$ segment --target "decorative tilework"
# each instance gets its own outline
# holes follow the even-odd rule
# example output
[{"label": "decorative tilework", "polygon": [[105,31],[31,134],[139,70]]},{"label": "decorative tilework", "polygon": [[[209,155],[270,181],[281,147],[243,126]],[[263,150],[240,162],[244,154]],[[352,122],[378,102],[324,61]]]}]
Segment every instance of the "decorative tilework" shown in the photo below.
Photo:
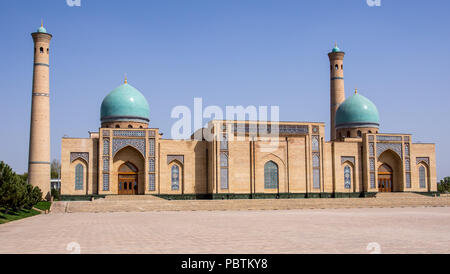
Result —
[{"label": "decorative tilework", "polygon": [[317,135],[313,135],[312,138],[312,150],[315,151],[319,151],[319,136]]},{"label": "decorative tilework", "polygon": [[145,137],[145,131],[139,130],[114,130],[113,133],[115,137]]},{"label": "decorative tilework", "polygon": [[78,164],[75,169],[75,190],[83,190],[84,182],[84,169],[83,165],[79,164]]},{"label": "decorative tilework", "polygon": [[221,167],[228,167],[228,156],[226,152],[221,152],[220,155],[220,163]]},{"label": "decorative tilework", "polygon": [[149,172],[155,172],[155,160],[154,158],[150,158],[149,161]]},{"label": "decorative tilework", "polygon": [[400,157],[400,158],[404,158],[402,156],[402,144],[400,143],[377,143],[377,157],[378,157],[384,152],[389,149],[397,153]]},{"label": "decorative tilework", "polygon": [[370,144],[369,142],[369,153],[371,157],[374,157],[375,155],[375,145],[372,141]]},{"label": "decorative tilework", "polygon": [[264,169],[264,188],[267,189],[277,189],[278,187],[279,174],[278,165],[272,161],[270,161],[265,164]]},{"label": "decorative tilework", "polygon": [[104,173],[103,176],[103,191],[109,191],[109,175],[108,173]]},{"label": "decorative tilework", "polygon": [[109,171],[109,159],[110,161],[109,157],[104,157],[103,160],[103,171]]},{"label": "decorative tilework", "polygon": [[154,130],[147,132],[149,133],[149,137],[155,137],[156,135],[156,131],[152,131]]},{"label": "decorative tilework", "polygon": [[140,152],[141,152],[144,157],[145,155],[145,139],[126,139],[114,138],[113,141],[113,147],[112,151],[113,156],[120,150],[125,147],[128,146],[134,147],[136,149]]},{"label": "decorative tilework", "polygon": [[344,185],[345,189],[350,189],[351,187],[351,170],[350,166],[346,165],[348,166],[345,166],[344,171]]},{"label": "decorative tilework", "polygon": [[168,155],[167,158],[167,164],[169,164],[173,161],[176,160],[180,162],[180,163],[184,165],[184,155]]},{"label": "decorative tilework", "polygon": [[221,189],[228,189],[228,168],[221,168],[220,175],[220,181]]},{"label": "decorative tilework", "polygon": [[404,138],[405,142],[409,142],[410,141],[410,137],[409,136],[405,136]]},{"label": "decorative tilework", "polygon": [[345,163],[347,161],[351,162],[355,167],[355,157],[351,156],[342,156],[341,159],[341,164]]},{"label": "decorative tilework", "polygon": [[154,157],[155,155],[155,140],[154,138],[150,138],[149,141],[149,156]]},{"label": "decorative tilework", "polygon": [[155,174],[149,174],[149,191],[155,191]]},{"label": "decorative tilework", "polygon": [[223,150],[228,150],[228,138],[226,134],[225,133],[222,137],[222,139],[220,141],[220,149]]},{"label": "decorative tilework", "polygon": [[426,163],[429,167],[429,157],[417,157],[416,160],[416,164],[420,164],[418,163],[423,162]]},{"label": "decorative tilework", "polygon": [[104,138],[103,141],[103,155],[109,155],[110,151],[110,142],[109,138]]},{"label": "decorative tilework", "polygon": [[313,172],[313,188],[316,189],[320,189],[320,169],[314,169]]},{"label": "decorative tilework", "polygon": [[82,159],[87,163],[89,163],[89,153],[85,152],[72,152],[70,155],[71,162],[73,162],[78,159]]},{"label": "decorative tilework", "polygon": [[378,135],[377,138],[378,141],[402,141],[402,137],[400,136],[390,136],[382,135]]},{"label": "decorative tilework", "polygon": [[371,158],[370,161],[370,171],[373,172],[375,171],[375,159]]},{"label": "decorative tilework", "polygon": [[320,167],[320,154],[318,153],[313,153],[313,167],[316,168]]},{"label": "decorative tilework", "polygon": [[406,172],[410,172],[411,171],[410,166],[410,159],[408,158],[406,159],[405,160],[405,168]]},{"label": "decorative tilework", "polygon": [[[256,133],[256,132],[263,133],[265,132],[270,133],[278,129],[278,133],[283,134],[298,134],[302,135],[310,133],[309,132],[309,127],[306,125],[275,125],[277,124],[269,125],[252,125],[251,128],[249,124],[234,124],[233,131],[234,129],[234,133],[251,133],[249,132]],[[262,130],[265,129],[264,131]]]},{"label": "decorative tilework", "polygon": [[408,156],[406,157],[410,156],[410,154],[409,143],[405,143],[404,149],[405,151],[405,156]]},{"label": "decorative tilework", "polygon": [[375,175],[376,174],[372,173],[370,175],[370,185],[372,189],[376,188],[375,179]]},{"label": "decorative tilework", "polygon": [[406,188],[411,188],[411,173],[406,173]]},{"label": "decorative tilework", "polygon": [[369,135],[369,141],[374,141],[374,136],[373,135]]},{"label": "decorative tilework", "polygon": [[110,131],[108,130],[103,130],[103,136],[110,136]]},{"label": "decorative tilework", "polygon": [[177,165],[173,165],[171,171],[171,189],[174,190],[179,190],[180,186],[180,167]]},{"label": "decorative tilework", "polygon": [[426,188],[426,171],[424,166],[420,166],[419,171],[419,182],[420,188]]}]

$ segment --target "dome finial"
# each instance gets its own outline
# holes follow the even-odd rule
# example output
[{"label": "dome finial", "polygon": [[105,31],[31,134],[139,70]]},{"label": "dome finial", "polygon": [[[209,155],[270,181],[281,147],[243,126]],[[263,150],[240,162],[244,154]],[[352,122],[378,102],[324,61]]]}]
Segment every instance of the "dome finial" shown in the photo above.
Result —
[{"label": "dome finial", "polygon": [[41,27],[45,26],[43,24],[43,18],[41,18]]},{"label": "dome finial", "polygon": [[335,42],[335,48],[338,48],[337,42]]},{"label": "dome finial", "polygon": [[125,72],[125,77],[124,84],[128,84],[127,78],[127,74]]},{"label": "dome finial", "polygon": [[358,94],[358,90],[359,89],[355,88],[355,94]]}]

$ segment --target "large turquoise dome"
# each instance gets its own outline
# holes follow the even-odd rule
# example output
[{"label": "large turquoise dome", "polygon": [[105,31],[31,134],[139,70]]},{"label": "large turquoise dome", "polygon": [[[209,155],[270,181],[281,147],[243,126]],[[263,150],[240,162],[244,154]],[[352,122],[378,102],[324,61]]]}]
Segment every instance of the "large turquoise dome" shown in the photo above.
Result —
[{"label": "large turquoise dome", "polygon": [[103,100],[101,107],[101,123],[107,122],[128,121],[149,123],[149,106],[147,101],[143,94],[131,85],[125,83],[112,91]]},{"label": "large turquoise dome", "polygon": [[375,104],[365,97],[356,93],[344,101],[339,107],[336,113],[336,127],[339,128],[364,127],[379,127],[379,113]]}]

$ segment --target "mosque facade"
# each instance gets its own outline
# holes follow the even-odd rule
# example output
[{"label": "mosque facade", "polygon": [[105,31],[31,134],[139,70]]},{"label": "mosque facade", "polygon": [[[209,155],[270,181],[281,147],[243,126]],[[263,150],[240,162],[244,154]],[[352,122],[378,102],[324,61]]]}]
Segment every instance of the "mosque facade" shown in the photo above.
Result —
[{"label": "mosque facade", "polygon": [[[380,115],[374,103],[357,92],[346,98],[344,86],[344,53],[336,45],[328,55],[330,62],[330,140],[325,139],[325,124],[321,122],[271,122],[216,120],[211,121],[201,131],[208,134],[210,138],[192,136],[189,140],[164,139],[158,128],[151,127],[149,105],[144,95],[127,82],[107,94],[100,108],[100,127],[87,138],[63,138],[61,152],[61,194],[65,196],[152,195],[172,199],[286,198],[325,197],[365,197],[380,192],[410,192],[431,193],[436,192],[435,144],[414,143],[412,134],[389,134],[380,132]],[[50,35],[42,29],[33,35],[42,38],[49,43],[35,48],[35,81],[48,81],[48,62]],[[46,116],[40,115],[37,120],[46,125]],[[40,73],[45,75],[36,79],[36,69]],[[45,158],[29,162],[48,162]]]}]

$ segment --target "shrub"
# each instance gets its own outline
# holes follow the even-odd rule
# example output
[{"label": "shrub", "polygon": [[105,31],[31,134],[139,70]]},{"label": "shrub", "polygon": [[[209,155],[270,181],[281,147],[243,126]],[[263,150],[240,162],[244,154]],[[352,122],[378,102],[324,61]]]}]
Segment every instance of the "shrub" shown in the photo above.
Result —
[{"label": "shrub", "polygon": [[2,162],[0,162],[0,207],[4,208],[6,214],[10,211],[18,211],[24,208],[30,209],[40,201],[42,197],[42,192],[38,187],[34,187],[28,184],[25,180],[23,176],[16,175],[9,166]]},{"label": "shrub", "polygon": [[52,196],[54,200],[60,200],[60,194],[58,190],[56,189],[51,189],[51,196]]},{"label": "shrub", "polygon": [[450,177],[445,177],[444,179],[439,182],[441,183],[438,183],[438,191],[442,193],[449,192],[450,192]]}]

